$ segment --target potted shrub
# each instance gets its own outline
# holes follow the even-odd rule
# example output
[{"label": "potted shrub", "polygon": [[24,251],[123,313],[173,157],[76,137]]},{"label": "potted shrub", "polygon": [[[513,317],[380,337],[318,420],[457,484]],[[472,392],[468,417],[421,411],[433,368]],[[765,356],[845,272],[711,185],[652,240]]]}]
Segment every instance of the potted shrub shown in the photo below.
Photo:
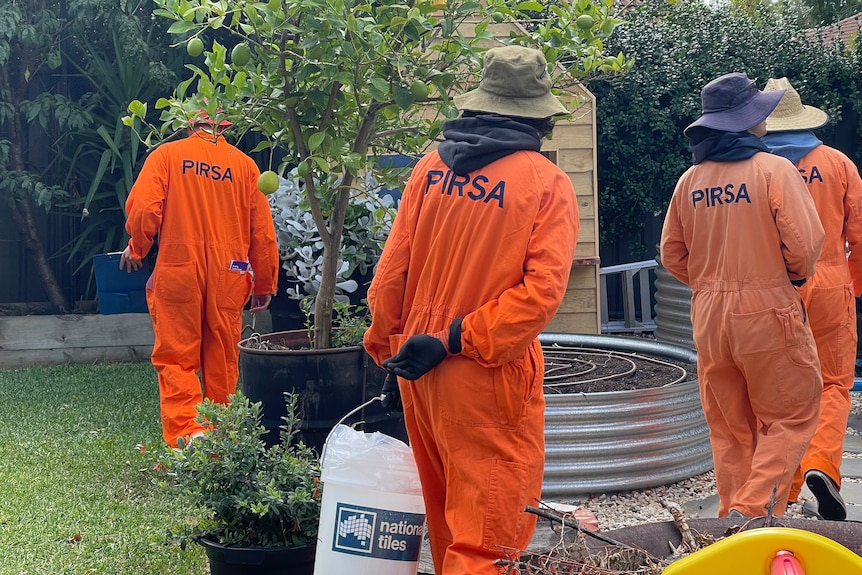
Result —
[{"label": "potted shrub", "polygon": [[[623,56],[602,55],[602,44],[619,22],[610,15],[612,3],[555,1],[546,4],[505,0],[484,3],[456,0],[445,3],[390,0],[375,2],[304,0],[222,3],[199,0],[157,0],[156,15],[174,20],[169,29],[179,48],[202,38],[205,46],[202,65],[189,65],[192,76],[181,83],[173,97],[155,102],[162,111],[160,128],[146,123],[147,104],[132,101],[125,123],[132,127],[137,119],[151,130],[143,139],[149,143],[188,123],[190,116],[203,108],[212,118],[218,113],[234,122],[236,132],[254,132],[264,138],[254,151],[272,150],[284,154],[284,160],[270,170],[283,174],[295,165],[321,245],[320,278],[314,303],[314,348],[332,348],[332,312],[336,299],[342,245],[350,201],[366,174],[385,187],[395,183],[406,170],[389,161],[378,161],[380,155],[418,156],[441,134],[443,121],[459,114],[448,96],[474,86],[484,50],[500,41],[541,47],[548,61],[556,64],[551,71],[556,89],[562,91],[584,77],[625,69],[631,65]],[[274,174],[264,173],[262,191],[273,192]],[[545,21],[541,25],[521,26],[516,22],[533,22],[539,14]],[[572,109],[580,103],[573,96]]]},{"label": "potted shrub", "polygon": [[209,558],[211,575],[248,575],[280,573],[298,575],[312,574],[322,495],[319,489],[320,464],[316,453],[302,442],[294,441],[299,425],[296,395],[286,394],[287,414],[282,430],[283,442],[268,448],[261,437],[267,431],[261,424],[261,405],[236,392],[227,406],[206,400],[198,406],[199,420],[208,426],[202,436],[194,438],[191,444],[178,449],[164,448],[156,453],[158,469],[165,473],[158,481],[160,485],[202,509],[204,513],[194,525],[178,529],[174,536],[182,545],[191,540],[203,545]]}]

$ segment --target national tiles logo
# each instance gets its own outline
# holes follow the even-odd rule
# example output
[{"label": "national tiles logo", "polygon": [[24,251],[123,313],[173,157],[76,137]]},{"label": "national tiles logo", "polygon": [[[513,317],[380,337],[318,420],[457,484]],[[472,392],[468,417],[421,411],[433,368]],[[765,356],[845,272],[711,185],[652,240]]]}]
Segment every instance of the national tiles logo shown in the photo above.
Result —
[{"label": "national tiles logo", "polygon": [[377,513],[366,509],[338,504],[336,514],[336,535],[333,545],[334,549],[363,554],[371,554],[373,550],[373,538],[377,521]]}]

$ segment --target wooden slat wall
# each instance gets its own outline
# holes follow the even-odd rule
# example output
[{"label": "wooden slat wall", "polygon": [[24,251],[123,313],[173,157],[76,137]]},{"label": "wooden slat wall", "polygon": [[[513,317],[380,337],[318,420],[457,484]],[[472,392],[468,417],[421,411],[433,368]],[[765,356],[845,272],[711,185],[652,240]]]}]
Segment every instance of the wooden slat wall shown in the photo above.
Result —
[{"label": "wooden slat wall", "polygon": [[18,369],[40,365],[55,365],[148,360],[153,348],[153,332],[149,314],[134,313],[106,315],[97,314],[0,317],[0,369]]},{"label": "wooden slat wall", "polygon": [[[154,337],[150,315],[145,313],[111,314],[0,316],[0,369],[18,369],[36,366],[86,364],[106,362],[149,361],[153,347]],[[258,313],[252,330],[252,315],[245,309],[243,316],[243,338],[249,337],[253,332],[268,333],[272,332],[272,322],[269,310]]]},{"label": "wooden slat wall", "polygon": [[595,98],[580,85],[576,90],[577,95],[586,98],[587,102],[576,111],[571,120],[557,122],[552,139],[545,141],[543,148],[570,177],[577,196],[580,224],[579,234],[574,263],[565,297],[555,317],[549,325],[547,331],[566,333],[601,333],[600,310],[599,235],[597,200],[595,108]]}]

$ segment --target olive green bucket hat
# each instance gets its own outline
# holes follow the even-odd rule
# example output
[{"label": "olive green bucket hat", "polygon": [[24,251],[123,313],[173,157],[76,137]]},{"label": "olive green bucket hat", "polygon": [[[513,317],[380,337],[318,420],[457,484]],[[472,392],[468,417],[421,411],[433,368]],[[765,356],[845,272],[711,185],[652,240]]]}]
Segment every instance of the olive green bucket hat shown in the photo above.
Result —
[{"label": "olive green bucket hat", "polygon": [[486,112],[507,116],[537,119],[570,114],[569,110],[551,93],[551,81],[548,72],[546,59],[541,51],[531,48],[513,45],[493,48],[487,51],[484,57],[484,65],[482,78],[477,88],[453,98],[457,107],[463,111]]}]

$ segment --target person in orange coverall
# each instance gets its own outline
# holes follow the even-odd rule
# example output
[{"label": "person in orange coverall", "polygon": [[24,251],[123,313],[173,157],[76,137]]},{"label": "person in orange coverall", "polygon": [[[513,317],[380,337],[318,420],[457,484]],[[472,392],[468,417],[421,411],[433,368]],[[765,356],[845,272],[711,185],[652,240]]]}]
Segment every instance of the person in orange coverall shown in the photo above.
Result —
[{"label": "person in orange coverall", "polygon": [[224,404],[236,388],[238,379],[238,347],[242,326],[242,310],[253,291],[252,314],[266,309],[277,287],[278,255],[274,226],[266,197],[257,189],[259,170],[251,158],[227,142],[221,133],[230,123],[223,120],[217,124],[201,114],[194,122],[187,138],[161,145],[148,156],[126,201],[128,244],[121,256],[120,267],[131,271],[139,268],[158,235],[159,253],[146,292],[155,338],[151,361],[158,374],[163,437],[171,447],[183,446],[203,429],[196,421],[196,407],[205,397]]},{"label": "person in orange coverall", "polygon": [[813,276],[825,235],[813,202],[795,167],[787,159],[771,154],[760,138],[766,133],[765,122],[784,92],[763,92],[743,73],[731,73],[710,81],[701,92],[703,114],[684,131],[690,142],[694,165],[680,177],[670,201],[661,236],[661,262],[671,274],[692,288],[691,314],[702,404],[709,428],[721,517],[784,515],[792,477],[815,430],[822,384],[817,350],[802,301],[794,286]]},{"label": "person in orange coverall", "polygon": [[420,475],[435,573],[442,575],[482,575],[499,573],[493,562],[528,546],[537,520],[524,509],[540,498],[544,467],[544,362],[538,336],[556,313],[566,290],[579,228],[576,197],[569,177],[539,152],[543,138],[553,130],[553,117],[569,113],[551,93],[546,60],[540,51],[515,45],[490,49],[484,57],[484,74],[478,88],[453,98],[463,116],[444,125],[445,142],[418,162],[405,188],[400,207],[367,296],[373,320],[364,340],[368,353],[392,374],[384,385],[385,405],[402,402],[406,427]]},{"label": "person in orange coverall", "polygon": [[785,90],[784,96],[767,120],[767,135],[762,139],[772,152],[792,161],[807,184],[827,236],[814,275],[800,290],[817,347],[823,380],[819,417],[816,431],[797,471],[789,495],[789,501],[797,501],[804,480],[817,499],[817,514],[827,520],[845,520],[846,508],[840,493],[843,442],[851,406],[850,391],[853,387],[857,341],[855,296],[862,294],[862,180],[854,163],[841,152],[824,144],[810,131],[826,124],[829,116],[819,108],[803,105],[799,95],[787,78],[768,79],[764,91]]}]

